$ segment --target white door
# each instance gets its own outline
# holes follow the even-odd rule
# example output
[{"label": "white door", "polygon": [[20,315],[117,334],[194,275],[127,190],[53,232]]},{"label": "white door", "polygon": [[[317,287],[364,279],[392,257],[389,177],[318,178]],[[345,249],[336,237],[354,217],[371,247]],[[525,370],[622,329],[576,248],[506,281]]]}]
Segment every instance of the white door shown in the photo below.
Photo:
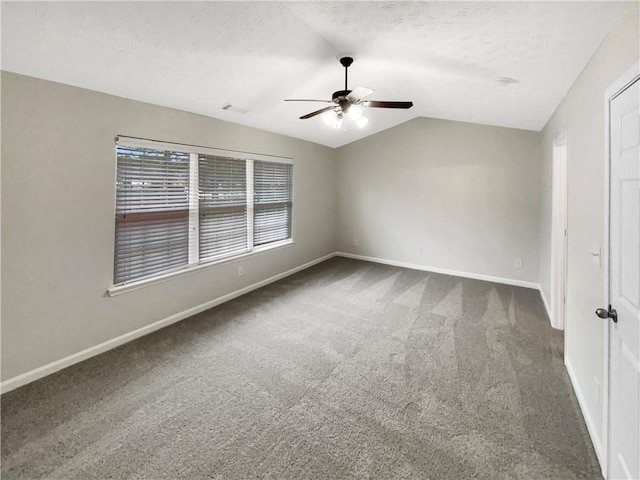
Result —
[{"label": "white door", "polygon": [[639,114],[640,80],[636,81],[610,102],[610,252],[609,273],[610,311],[617,311],[617,322],[610,318],[609,407],[610,430],[609,445],[609,479],[640,479],[640,249],[640,118]]}]

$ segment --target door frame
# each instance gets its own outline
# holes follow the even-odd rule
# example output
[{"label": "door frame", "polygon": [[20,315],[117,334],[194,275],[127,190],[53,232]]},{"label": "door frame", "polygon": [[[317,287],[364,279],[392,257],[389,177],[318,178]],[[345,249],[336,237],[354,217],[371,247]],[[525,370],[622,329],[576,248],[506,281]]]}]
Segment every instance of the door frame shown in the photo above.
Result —
[{"label": "door frame", "polygon": [[[551,213],[552,217],[551,238],[551,316],[550,320],[552,327],[561,330],[566,329],[566,303],[568,248],[568,165],[569,159],[567,130],[565,130],[556,137],[552,144],[552,200]],[[560,276],[556,276],[556,265],[560,259],[562,263]],[[563,150],[563,159],[558,156],[559,150]],[[565,332],[565,352],[566,350],[566,330]]]},{"label": "door frame", "polygon": [[[610,163],[611,159],[610,144],[610,109],[611,101],[633,83],[640,78],[640,60],[638,60],[604,92],[604,132],[605,136],[604,175],[604,239],[603,243],[604,293],[605,307],[609,305],[610,299],[609,276],[610,224],[609,212],[610,206]],[[603,475],[605,479],[609,479],[610,455],[610,391],[609,387],[610,371],[610,334],[611,322],[607,321],[603,323],[604,341],[604,373],[602,399],[603,405],[603,430],[602,459],[603,465],[601,465]]]}]

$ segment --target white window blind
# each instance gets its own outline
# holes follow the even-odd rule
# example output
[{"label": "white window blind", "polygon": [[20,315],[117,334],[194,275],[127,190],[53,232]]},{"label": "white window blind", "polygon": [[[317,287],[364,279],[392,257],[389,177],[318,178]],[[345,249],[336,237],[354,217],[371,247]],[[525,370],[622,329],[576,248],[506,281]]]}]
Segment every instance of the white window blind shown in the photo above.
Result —
[{"label": "white window blind", "polygon": [[212,258],[241,253],[249,250],[247,230],[247,160],[204,155],[199,155],[199,256],[201,261]]},{"label": "white window blind", "polygon": [[291,238],[292,183],[292,165],[288,163],[280,163],[260,161],[255,161],[253,174],[254,180],[254,235],[253,242],[256,246]]},{"label": "white window blind", "polygon": [[255,246],[263,246],[291,238],[292,192],[292,164],[290,159],[274,158],[259,154],[234,152],[204,147],[166,143],[128,137],[117,137],[117,155],[114,274],[114,287],[109,291],[122,291],[169,272],[194,268],[204,264],[252,252]]},{"label": "white window blind", "polygon": [[188,261],[189,210],[188,199],[189,177],[189,155],[173,151],[117,145],[116,220],[114,280],[116,284],[146,277],[178,267],[186,265]]}]

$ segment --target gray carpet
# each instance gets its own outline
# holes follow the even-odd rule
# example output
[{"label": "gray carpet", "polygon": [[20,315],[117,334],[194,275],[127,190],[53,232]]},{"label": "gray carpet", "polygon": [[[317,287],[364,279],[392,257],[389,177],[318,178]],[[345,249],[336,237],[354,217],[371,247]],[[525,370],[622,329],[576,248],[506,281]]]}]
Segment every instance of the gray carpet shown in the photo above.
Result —
[{"label": "gray carpet", "polygon": [[147,479],[435,479],[591,479],[602,477],[562,361],[563,336],[548,325],[538,291],[473,280],[336,258],[2,396],[2,478]]}]

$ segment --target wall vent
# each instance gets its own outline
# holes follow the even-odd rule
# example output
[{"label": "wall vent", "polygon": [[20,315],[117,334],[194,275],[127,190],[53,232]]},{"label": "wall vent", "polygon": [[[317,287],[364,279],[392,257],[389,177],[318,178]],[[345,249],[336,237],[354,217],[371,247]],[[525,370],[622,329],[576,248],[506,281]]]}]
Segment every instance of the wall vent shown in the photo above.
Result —
[{"label": "wall vent", "polygon": [[240,114],[245,114],[250,111],[248,109],[236,106],[228,102],[219,107],[223,110],[229,111]]}]

